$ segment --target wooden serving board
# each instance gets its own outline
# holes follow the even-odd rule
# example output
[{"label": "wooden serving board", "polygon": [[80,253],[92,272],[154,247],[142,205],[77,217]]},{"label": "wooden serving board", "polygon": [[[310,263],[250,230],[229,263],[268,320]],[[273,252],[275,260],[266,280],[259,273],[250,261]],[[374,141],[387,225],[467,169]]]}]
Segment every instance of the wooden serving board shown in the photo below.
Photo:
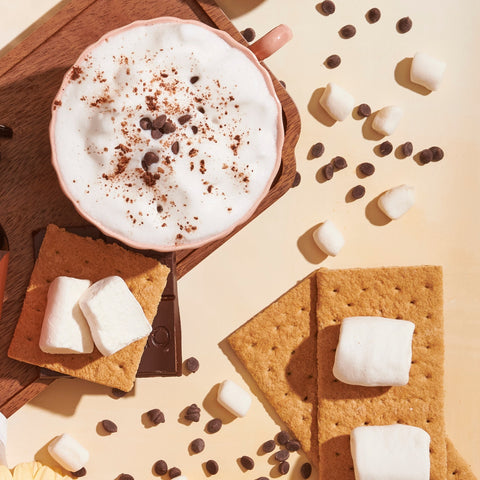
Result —
[{"label": "wooden serving board", "polygon": [[[0,411],[9,416],[43,390],[52,380],[40,380],[38,368],[6,358],[6,353],[21,309],[24,295],[34,263],[31,232],[52,223],[62,226],[78,226],[86,224],[60,190],[54,170],[50,163],[50,150],[48,132],[51,103],[61,83],[63,75],[87,46],[109,31],[136,20],[167,16],[199,20],[209,25],[226,31],[236,40],[246,45],[242,36],[213,0],[72,0],[22,42],[0,59],[0,120],[14,129],[14,139],[1,139],[0,146],[2,157],[0,161],[0,221],[8,236],[11,251],[5,301],[0,326]],[[283,106],[285,133],[285,140],[280,171],[269,193],[252,217],[256,216],[278,199],[291,187],[296,171],[294,151],[300,132],[300,119],[294,103],[277,79],[272,76],[277,94]],[[197,249],[181,251],[177,255],[178,279],[226,241],[227,237]]]}]

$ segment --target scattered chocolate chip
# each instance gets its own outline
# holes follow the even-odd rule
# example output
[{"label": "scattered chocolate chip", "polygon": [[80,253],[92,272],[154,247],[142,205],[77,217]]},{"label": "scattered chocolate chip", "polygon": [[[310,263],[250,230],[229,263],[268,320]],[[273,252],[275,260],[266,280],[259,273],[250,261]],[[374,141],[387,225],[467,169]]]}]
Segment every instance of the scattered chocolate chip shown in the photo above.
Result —
[{"label": "scattered chocolate chip", "polygon": [[323,174],[325,179],[327,180],[331,180],[333,177],[334,172],[334,168],[332,164],[328,164],[323,167]]},{"label": "scattered chocolate chip", "polygon": [[180,116],[178,119],[179,124],[182,125],[183,125],[191,119],[191,115],[187,114]]},{"label": "scattered chocolate chip", "polygon": [[303,479],[307,479],[311,476],[312,470],[312,466],[310,463],[306,462],[307,463],[303,463],[300,469],[300,473],[301,473]]},{"label": "scattered chocolate chip", "polygon": [[194,126],[191,127],[191,129],[194,134],[198,133],[198,127],[194,125]]},{"label": "scattered chocolate chip", "polygon": [[118,431],[117,425],[112,421],[107,419],[101,421],[102,425],[102,426],[105,431],[109,433],[114,433]]},{"label": "scattered chocolate chip", "polygon": [[196,109],[201,113],[204,114],[205,112],[205,111],[204,107],[200,106]]},{"label": "scattered chocolate chip", "polygon": [[354,200],[362,198],[365,194],[365,187],[361,185],[356,185],[358,186],[353,187],[351,191],[351,194]]},{"label": "scattered chocolate chip", "polygon": [[242,35],[247,42],[251,42],[255,39],[256,35],[256,33],[254,29],[250,27],[247,28],[241,32]]},{"label": "scattered chocolate chip", "polygon": [[294,180],[292,184],[292,188],[294,188],[298,186],[301,182],[301,174],[297,171],[295,175]]},{"label": "scattered chocolate chip", "polygon": [[116,398],[120,398],[126,395],[127,392],[121,390],[117,388],[112,388],[111,392],[114,397]]},{"label": "scattered chocolate chip", "polygon": [[410,156],[413,152],[413,146],[411,142],[405,142],[402,146],[401,148],[402,154],[406,157]]},{"label": "scattered chocolate chip", "polygon": [[324,145],[320,142],[318,142],[311,147],[311,156],[314,158],[319,158],[324,153],[325,149]]},{"label": "scattered chocolate chip", "polygon": [[278,466],[278,470],[281,475],[283,475],[287,474],[290,468],[290,466],[289,462],[285,461],[283,462],[281,462]]},{"label": "scattered chocolate chip", "polygon": [[279,83],[283,86],[281,87],[286,88],[286,84],[285,81],[281,80],[279,80]]},{"label": "scattered chocolate chip", "polygon": [[290,436],[288,432],[286,431],[280,431],[277,436],[277,443],[280,445],[284,445],[290,440]]},{"label": "scattered chocolate chip", "polygon": [[253,469],[255,464],[253,459],[251,457],[247,456],[243,456],[240,458],[240,462],[243,467],[248,470],[252,470]]},{"label": "scattered chocolate chip", "polygon": [[356,28],[352,25],[344,25],[339,31],[340,36],[345,39],[348,39],[353,37],[356,33]]},{"label": "scattered chocolate chip", "polygon": [[176,155],[177,154],[179,153],[179,143],[180,142],[176,141],[172,144],[171,149],[172,153]]},{"label": "scattered chocolate chip", "polygon": [[205,465],[206,469],[209,474],[213,475],[217,474],[219,470],[218,463],[214,460],[208,460]]},{"label": "scattered chocolate chip", "polygon": [[432,153],[432,161],[438,161],[444,158],[444,152],[440,147],[436,146],[433,146],[429,148]]},{"label": "scattered chocolate chip", "polygon": [[190,79],[191,84],[195,84],[199,79],[199,76],[192,76]]},{"label": "scattered chocolate chip", "polygon": [[381,16],[381,11],[377,8],[371,8],[367,13],[366,15],[368,22],[372,24],[378,22]]},{"label": "scattered chocolate chip", "polygon": [[419,155],[419,159],[422,164],[426,164],[431,162],[433,158],[433,154],[431,150],[429,149],[425,149],[421,151]]},{"label": "scattered chocolate chip", "polygon": [[287,442],[285,446],[287,450],[291,452],[298,451],[301,447],[301,445],[299,441],[295,439],[292,439]]},{"label": "scattered chocolate chip", "polygon": [[358,168],[361,173],[366,176],[370,176],[375,172],[375,168],[374,165],[368,162],[363,162],[365,163],[361,163]]},{"label": "scattered chocolate chip", "polygon": [[166,134],[173,133],[176,129],[176,125],[175,127],[174,123],[169,120],[167,120],[164,124],[162,128],[162,132]]},{"label": "scattered chocolate chip", "polygon": [[369,117],[371,114],[371,107],[367,104],[363,103],[358,106],[357,113],[362,117]]},{"label": "scattered chocolate chip", "polygon": [[155,473],[160,476],[160,475],[164,475],[167,473],[168,469],[167,463],[163,460],[159,460],[154,464],[153,468]]},{"label": "scattered chocolate chip", "polygon": [[144,170],[147,171],[150,165],[159,161],[159,157],[153,152],[147,152],[144,156],[141,163]]},{"label": "scattered chocolate chip", "polygon": [[157,205],[157,211],[158,213],[162,213],[163,211],[163,206],[161,205]]},{"label": "scattered chocolate chip", "polygon": [[71,472],[73,476],[77,478],[85,476],[87,472],[85,467],[82,467],[81,469],[75,472]]},{"label": "scattered chocolate chip", "polygon": [[151,131],[151,137],[156,140],[157,139],[161,138],[163,136],[163,132],[162,131],[158,129],[152,128]]},{"label": "scattered chocolate chip", "polygon": [[275,448],[275,441],[273,440],[268,440],[262,444],[262,450],[264,453],[268,453],[272,452]]},{"label": "scattered chocolate chip", "polygon": [[147,117],[142,117],[144,118],[141,118],[139,123],[141,128],[144,130],[151,130],[152,128],[152,123],[151,119]]},{"label": "scattered chocolate chip", "polygon": [[196,404],[192,404],[187,408],[186,413],[184,418],[189,421],[198,422],[200,418],[200,414],[201,410]]},{"label": "scattered chocolate chip", "polygon": [[217,418],[214,418],[207,423],[206,428],[209,434],[210,433],[215,433],[219,431],[222,427],[223,424],[221,419]]},{"label": "scattered chocolate chip", "polygon": [[259,477],[255,480],[269,480],[268,477]]},{"label": "scattered chocolate chip", "polygon": [[393,150],[393,146],[390,141],[383,141],[379,146],[379,151],[382,156],[385,156],[390,154]]},{"label": "scattered chocolate chip", "polygon": [[132,475],[123,473],[117,477],[117,480],[134,480],[134,477]]},{"label": "scattered chocolate chip", "polygon": [[150,421],[155,425],[157,425],[165,422],[165,418],[163,412],[162,412],[157,408],[147,411],[147,415]]},{"label": "scattered chocolate chip", "polygon": [[199,361],[194,357],[189,357],[189,358],[185,360],[185,367],[188,372],[193,373],[197,372],[199,368]]},{"label": "scattered chocolate chip", "polygon": [[192,441],[190,445],[191,450],[195,453],[199,453],[203,451],[205,447],[205,443],[203,439],[199,438],[197,438]]},{"label": "scattered chocolate chip", "polygon": [[333,166],[338,170],[340,170],[345,168],[348,166],[346,161],[344,157],[338,156],[337,156],[333,158]]},{"label": "scattered chocolate chip", "polygon": [[328,57],[327,58],[325,61],[326,66],[331,69],[335,68],[339,66],[341,62],[341,58],[340,56],[336,54],[333,54]]},{"label": "scattered chocolate chip", "polygon": [[162,129],[162,128],[166,122],[167,118],[165,114],[163,114],[158,117],[154,119],[152,123],[152,127],[156,129]]},{"label": "scattered chocolate chip", "polygon": [[290,455],[289,451],[284,449],[280,450],[274,455],[275,460],[282,462],[288,459]]},{"label": "scattered chocolate chip", "polygon": [[397,23],[397,31],[402,34],[408,32],[412,27],[412,20],[408,16],[400,19]]},{"label": "scattered chocolate chip", "polygon": [[334,13],[335,11],[335,4],[333,1],[329,0],[324,0],[321,5],[322,12],[326,15],[330,15]]},{"label": "scattered chocolate chip", "polygon": [[181,475],[181,471],[180,469],[176,467],[173,467],[169,469],[168,472],[170,479],[172,479]]}]

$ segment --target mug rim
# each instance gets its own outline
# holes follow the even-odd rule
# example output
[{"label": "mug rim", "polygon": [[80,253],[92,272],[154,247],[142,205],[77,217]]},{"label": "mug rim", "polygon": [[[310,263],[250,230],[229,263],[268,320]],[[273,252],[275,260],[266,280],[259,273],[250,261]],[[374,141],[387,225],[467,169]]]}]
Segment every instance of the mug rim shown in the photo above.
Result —
[{"label": "mug rim", "polygon": [[[267,195],[278,172],[281,164],[284,139],[284,131],[282,115],[282,106],[277,96],[270,74],[251,50],[234,39],[230,34],[223,30],[217,29],[197,20],[180,18],[169,16],[164,16],[146,20],[137,20],[121,27],[109,31],[103,35],[95,42],[86,47],[77,58],[70,68],[65,72],[60,87],[53,100],[51,108],[51,118],[49,126],[49,137],[51,149],[51,162],[57,175],[58,182],[63,193],[72,203],[77,213],[107,236],[114,238],[131,247],[142,250],[152,250],[160,252],[170,252],[189,249],[195,249],[228,236],[234,229],[248,221]],[[192,24],[208,30],[217,35],[232,47],[241,51],[258,69],[264,79],[269,92],[275,103],[277,110],[277,119],[276,158],[272,172],[265,185],[264,189],[250,208],[242,217],[227,228],[220,232],[198,241],[171,245],[163,245],[134,241],[119,233],[113,231],[84,211],[80,206],[78,200],[74,198],[62,177],[58,161],[55,142],[55,129],[58,105],[69,82],[73,68],[82,61],[95,49],[110,38],[123,32],[137,27],[154,25],[160,23],[175,23]]]}]

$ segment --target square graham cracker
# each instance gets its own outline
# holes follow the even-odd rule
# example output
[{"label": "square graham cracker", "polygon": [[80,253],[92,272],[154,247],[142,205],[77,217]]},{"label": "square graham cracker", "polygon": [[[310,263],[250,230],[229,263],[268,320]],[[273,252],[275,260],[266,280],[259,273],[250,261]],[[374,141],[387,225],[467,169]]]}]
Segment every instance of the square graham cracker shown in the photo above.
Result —
[{"label": "square graham cracker", "polygon": [[477,480],[471,469],[470,465],[464,460],[456,449],[451,441],[447,438],[447,480]]},{"label": "square graham cracker", "polygon": [[[364,425],[382,425],[401,423],[419,427],[428,432],[431,438],[430,449],[430,480],[444,480],[447,475],[447,464],[444,416],[444,392],[443,293],[441,268],[432,266],[336,270],[320,269],[317,273],[317,285],[318,301],[317,307],[318,329],[317,341],[318,395],[319,479],[334,477],[339,480],[354,480],[353,462],[350,451],[350,432],[356,427]],[[408,385],[391,387],[364,387],[344,384],[336,379],[332,373],[341,320],[346,317],[366,315],[411,320],[416,324],[412,343],[412,362]]]},{"label": "square graham cracker", "polygon": [[54,225],[49,224],[30,279],[19,320],[8,353],[8,357],[93,382],[127,391],[131,390],[147,339],[146,337],[131,344],[112,355],[105,357],[95,348],[91,354],[46,354],[39,349],[39,341],[47,299],[49,284],[56,277],[62,275],[88,279],[94,282],[111,275],[117,275],[123,278],[143,309],[148,321],[152,324],[170,269],[156,260],[124,249],[116,244],[107,244],[102,240],[95,240],[70,233]]}]

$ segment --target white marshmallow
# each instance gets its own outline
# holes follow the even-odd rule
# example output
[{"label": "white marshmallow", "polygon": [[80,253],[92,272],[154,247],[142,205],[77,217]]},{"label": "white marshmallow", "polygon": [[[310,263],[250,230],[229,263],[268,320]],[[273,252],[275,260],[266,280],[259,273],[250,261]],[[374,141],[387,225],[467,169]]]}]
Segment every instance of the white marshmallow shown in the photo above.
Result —
[{"label": "white marshmallow", "polygon": [[147,336],[151,331],[151,326],[147,320],[142,308],[122,278],[117,276],[109,276],[95,283],[83,294],[79,301],[79,305],[87,320],[96,346],[101,353],[106,356],[110,355],[125,347],[133,342]]},{"label": "white marshmallow", "polygon": [[7,433],[7,420],[5,416],[0,412],[0,465],[8,466],[6,458]]},{"label": "white marshmallow", "polygon": [[52,281],[49,288],[47,298],[47,304],[43,322],[39,344],[41,350],[46,353],[55,354],[70,354],[89,353],[93,352],[94,345],[88,324],[78,304],[78,300],[92,283],[88,280],[63,276],[59,276]]},{"label": "white marshmallow", "polygon": [[410,78],[412,82],[420,85],[432,91],[434,91],[438,89],[442,80],[446,67],[446,63],[422,52],[417,52],[413,58],[410,73]]},{"label": "white marshmallow", "polygon": [[353,96],[341,87],[334,83],[328,83],[319,101],[320,105],[324,108],[331,117],[338,121],[344,121],[352,111],[354,106],[354,100]]},{"label": "white marshmallow", "polygon": [[400,107],[396,106],[388,106],[379,110],[375,115],[372,122],[372,128],[377,132],[383,135],[389,135],[393,134],[399,123],[403,115],[403,111]]},{"label": "white marshmallow", "polygon": [[351,433],[350,442],[356,480],[429,480],[430,472],[430,458],[429,454],[430,436],[421,428],[400,424],[383,426],[363,426],[355,428]]},{"label": "white marshmallow", "polygon": [[404,215],[415,203],[415,190],[413,186],[405,185],[405,184],[393,188],[387,191],[380,196],[378,200],[378,206],[390,219],[395,220]]},{"label": "white marshmallow", "polygon": [[232,381],[230,380],[226,380],[220,385],[217,396],[217,401],[225,408],[237,417],[244,417],[247,413],[251,405],[252,399],[248,392]]},{"label": "white marshmallow", "polygon": [[328,255],[332,256],[336,256],[340,251],[343,247],[345,242],[344,238],[342,234],[331,220],[327,220],[319,226],[313,233],[313,238],[316,244],[322,251]]},{"label": "white marshmallow", "polygon": [[333,372],[335,377],[346,384],[366,386],[385,386],[404,385],[408,384],[412,353],[412,339],[415,326],[411,321],[378,317],[363,316],[365,317],[347,317],[342,321],[341,326],[339,340],[336,350]]},{"label": "white marshmallow", "polygon": [[66,470],[72,472],[76,472],[85,466],[89,459],[89,452],[80,443],[67,433],[61,434],[63,435],[58,436],[48,444],[48,451],[52,458]]}]

